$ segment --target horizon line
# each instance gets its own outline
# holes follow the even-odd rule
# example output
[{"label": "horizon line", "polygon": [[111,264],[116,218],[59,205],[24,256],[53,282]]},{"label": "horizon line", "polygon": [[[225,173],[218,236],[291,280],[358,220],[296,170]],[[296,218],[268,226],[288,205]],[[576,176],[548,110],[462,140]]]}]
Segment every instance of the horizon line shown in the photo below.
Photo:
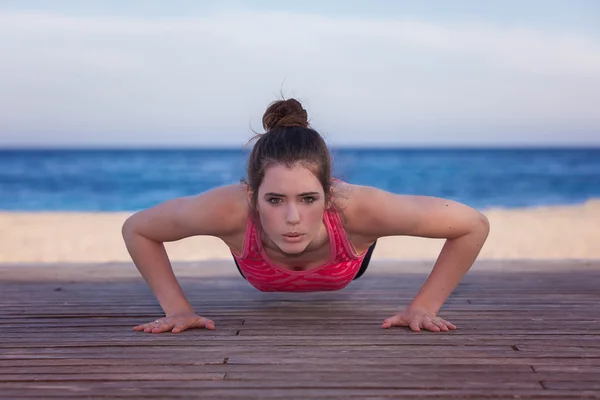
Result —
[{"label": "horizon line", "polygon": [[[500,150],[504,149],[508,150],[521,149],[544,150],[576,149],[585,150],[600,150],[600,144],[485,144],[481,144],[467,145],[463,144],[451,145],[410,145],[388,144],[365,145],[328,145],[329,150],[471,150]],[[83,146],[0,146],[0,152],[11,151],[150,151],[213,150],[251,150],[252,146],[238,145],[225,145],[200,145],[188,146],[184,145],[162,146],[153,146],[109,145],[97,146],[93,145]]]}]

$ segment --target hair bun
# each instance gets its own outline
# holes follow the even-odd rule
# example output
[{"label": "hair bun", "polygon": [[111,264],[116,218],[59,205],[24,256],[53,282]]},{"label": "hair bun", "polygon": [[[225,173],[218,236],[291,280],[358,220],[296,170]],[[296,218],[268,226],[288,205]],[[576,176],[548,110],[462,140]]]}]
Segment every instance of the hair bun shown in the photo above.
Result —
[{"label": "hair bun", "polygon": [[277,127],[294,126],[298,126],[306,128],[309,126],[307,113],[300,102],[292,98],[290,99],[276,101],[269,105],[263,117],[263,127],[267,132]]}]

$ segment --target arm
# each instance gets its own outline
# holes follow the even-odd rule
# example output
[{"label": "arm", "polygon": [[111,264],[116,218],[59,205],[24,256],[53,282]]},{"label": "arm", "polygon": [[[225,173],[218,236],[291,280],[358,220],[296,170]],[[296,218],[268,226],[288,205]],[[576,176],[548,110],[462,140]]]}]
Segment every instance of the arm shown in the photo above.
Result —
[{"label": "arm", "polygon": [[398,195],[368,187],[356,187],[356,211],[362,218],[356,218],[356,230],[365,236],[375,238],[386,236],[405,235],[432,238],[443,238],[447,239],[428,278],[411,304],[409,308],[423,310],[435,316],[444,303],[474,262],[489,234],[489,223],[486,217],[475,209],[454,201],[435,197]]},{"label": "arm", "polygon": [[155,295],[166,315],[185,314],[194,313],[181,288],[174,274],[163,243],[174,241],[197,235],[210,235],[222,238],[234,234],[245,226],[244,212],[248,212],[244,205],[245,194],[240,185],[232,185],[211,190],[196,196],[179,198],[167,201],[156,206],[133,214],[123,224],[122,233],[127,249],[134,263]]}]

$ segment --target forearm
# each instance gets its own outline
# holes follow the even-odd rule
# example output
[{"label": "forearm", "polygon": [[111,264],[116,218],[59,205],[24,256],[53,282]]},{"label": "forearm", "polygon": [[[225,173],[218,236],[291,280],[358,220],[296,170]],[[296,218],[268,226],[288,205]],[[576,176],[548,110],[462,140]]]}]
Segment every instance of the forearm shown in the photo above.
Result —
[{"label": "forearm", "polygon": [[178,312],[191,311],[192,307],[187,300],[174,274],[163,243],[154,241],[136,233],[133,230],[124,228],[123,235],[127,249],[135,265],[155,295],[166,315]]},{"label": "forearm", "polygon": [[411,304],[411,307],[417,307],[426,309],[434,313],[437,313],[463,277],[471,267],[481,250],[489,232],[489,227],[486,225],[474,230],[466,235],[446,241],[432,271],[420,291]]}]

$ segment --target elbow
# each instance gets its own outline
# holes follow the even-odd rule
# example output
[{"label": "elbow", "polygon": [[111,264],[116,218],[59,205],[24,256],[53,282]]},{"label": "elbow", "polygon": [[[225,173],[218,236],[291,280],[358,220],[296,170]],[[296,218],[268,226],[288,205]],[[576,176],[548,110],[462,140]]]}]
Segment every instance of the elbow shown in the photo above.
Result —
[{"label": "elbow", "polygon": [[473,231],[483,234],[486,239],[489,234],[490,230],[490,223],[488,219],[484,214],[480,213],[478,213],[476,221],[478,221],[477,222]]},{"label": "elbow", "polygon": [[121,229],[121,234],[126,246],[139,239],[148,240],[159,243],[164,242],[161,240],[156,238],[156,233],[152,231],[152,226],[147,224],[147,218],[143,217],[143,214],[136,213],[128,217],[123,223]]},{"label": "elbow", "polygon": [[130,239],[132,235],[136,233],[136,223],[134,218],[135,214],[126,219],[123,223],[121,229],[121,234],[126,243],[129,237]]}]

